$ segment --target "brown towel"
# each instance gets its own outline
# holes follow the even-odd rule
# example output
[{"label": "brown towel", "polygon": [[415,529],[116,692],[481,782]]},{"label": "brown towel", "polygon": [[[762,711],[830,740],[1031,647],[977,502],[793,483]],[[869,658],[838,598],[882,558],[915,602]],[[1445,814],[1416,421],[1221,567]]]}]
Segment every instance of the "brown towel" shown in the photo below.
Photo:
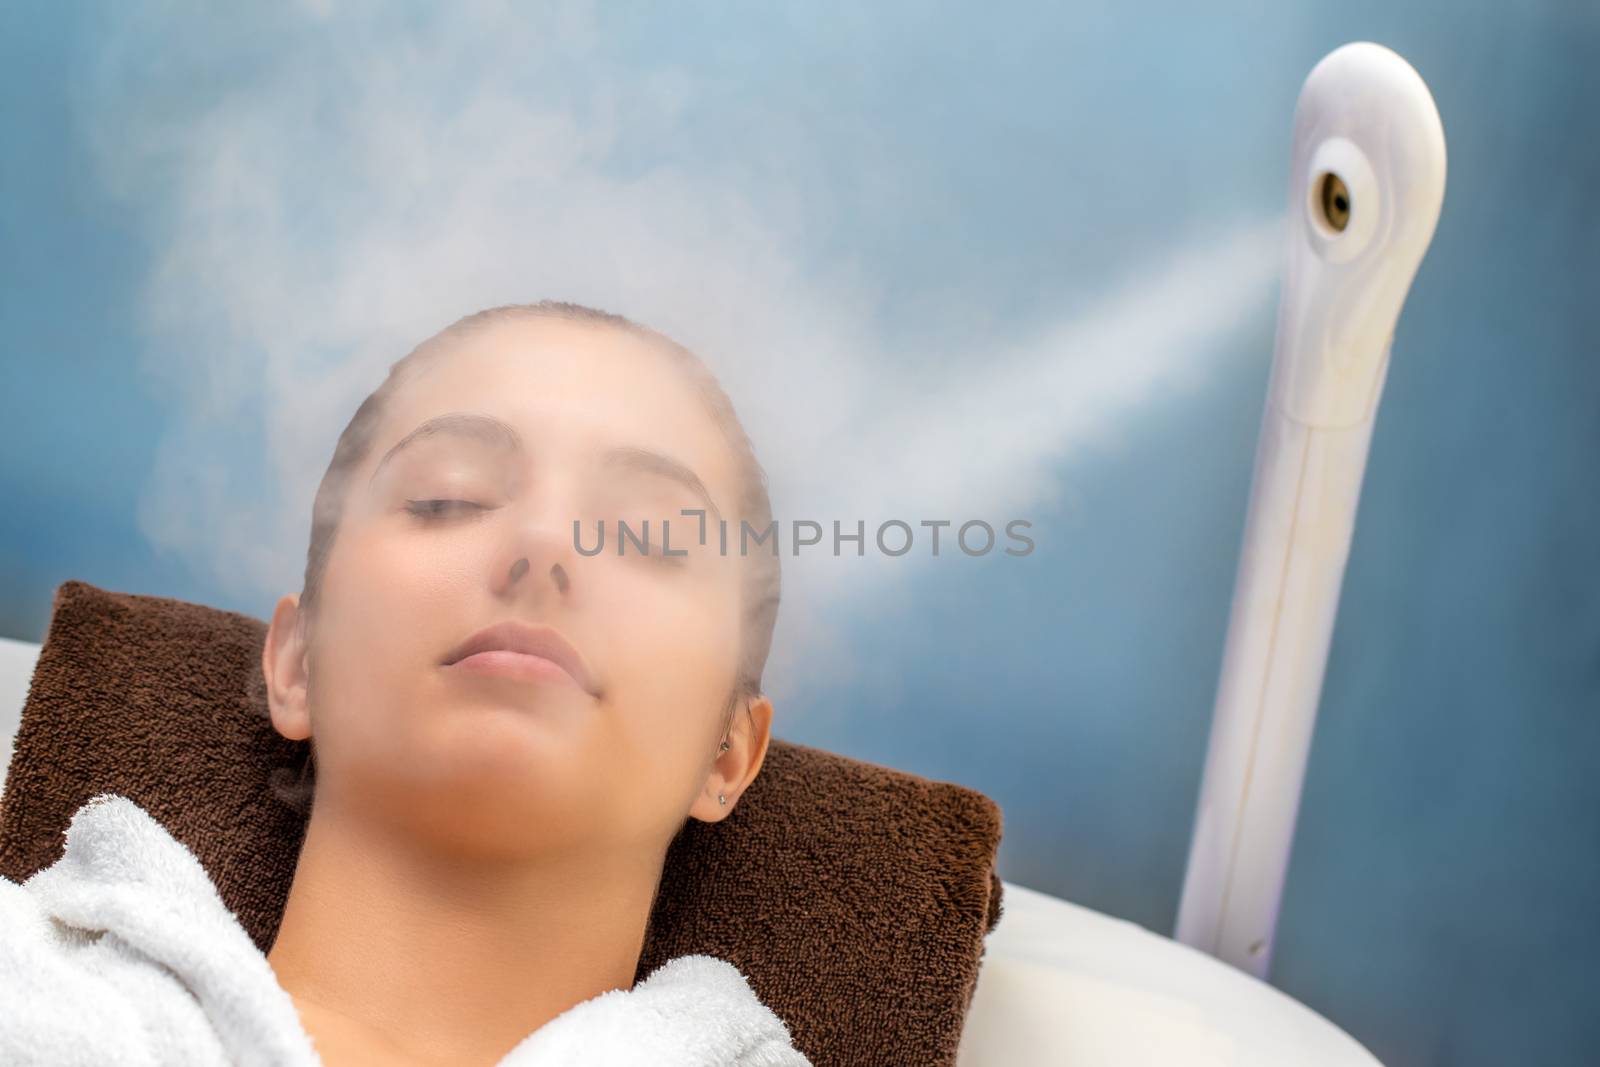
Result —
[{"label": "brown towel", "polygon": [[[988,932],[1000,917],[1001,885],[994,864],[1002,827],[1000,808],[982,793],[773,738],[761,773],[728,819],[712,825],[692,820],[670,850],[636,978],[679,954],[704,953],[728,960],[745,973],[758,997],[790,1026],[795,1045],[820,1067],[953,1064]],[[0,808],[0,874],[19,882],[61,856],[64,831],[76,809],[96,792],[118,792],[140,804],[197,854],[228,905],[264,952],[272,945],[304,832],[304,817],[273,793],[273,772],[301,763],[307,743],[284,740],[267,716],[259,662],[267,626],[259,619],[173,599],[110,592],[76,580],[58,587],[49,628],[26,701]]]}]

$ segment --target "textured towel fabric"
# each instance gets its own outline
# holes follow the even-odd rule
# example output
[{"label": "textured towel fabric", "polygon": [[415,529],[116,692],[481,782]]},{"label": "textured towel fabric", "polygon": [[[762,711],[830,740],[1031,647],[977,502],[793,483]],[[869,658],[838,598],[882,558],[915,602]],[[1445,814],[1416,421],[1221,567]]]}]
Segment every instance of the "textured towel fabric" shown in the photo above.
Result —
[{"label": "textured towel fabric", "polygon": [[[0,1060],[9,1067],[99,1067],[104,1064],[278,1067],[314,1067],[322,1062],[266,957],[226,907],[196,856],[130,799],[103,793],[88,801],[71,820],[62,858],[21,885],[0,877]],[[651,1064],[660,1067],[808,1067],[780,1019],[757,999],[742,975],[729,963],[705,955],[675,959],[632,988],[608,991],[573,1007],[527,1036],[500,1060],[500,1067],[589,1067]]]},{"label": "textured towel fabric", "polygon": [[[1000,917],[1001,885],[994,867],[1002,824],[998,805],[979,792],[773,738],[761,773],[725,820],[712,824],[691,820],[668,851],[660,892],[651,915],[637,978],[680,956],[702,954],[728,961],[746,976],[756,995],[789,1026],[796,1047],[820,1067],[953,1066],[988,933]],[[156,818],[200,859],[228,906],[263,952],[274,940],[304,832],[306,816],[281,801],[272,786],[279,773],[302,764],[307,743],[287,741],[274,731],[267,714],[260,661],[267,625],[259,619],[178,600],[110,592],[76,580],[61,584],[23,713],[0,807],[0,874],[19,883],[59,857],[63,831],[80,805],[102,791],[125,795]]]}]

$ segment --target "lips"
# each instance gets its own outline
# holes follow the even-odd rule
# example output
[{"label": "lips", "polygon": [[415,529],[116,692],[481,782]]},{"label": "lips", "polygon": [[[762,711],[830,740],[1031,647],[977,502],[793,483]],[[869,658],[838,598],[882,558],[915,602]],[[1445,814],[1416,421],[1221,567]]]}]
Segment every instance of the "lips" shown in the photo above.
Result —
[{"label": "lips", "polygon": [[539,657],[551,661],[566,671],[579,686],[593,696],[599,695],[591,673],[575,648],[553,628],[514,621],[504,621],[478,631],[453,649],[444,659],[443,665],[452,665],[481,652],[501,651]]}]

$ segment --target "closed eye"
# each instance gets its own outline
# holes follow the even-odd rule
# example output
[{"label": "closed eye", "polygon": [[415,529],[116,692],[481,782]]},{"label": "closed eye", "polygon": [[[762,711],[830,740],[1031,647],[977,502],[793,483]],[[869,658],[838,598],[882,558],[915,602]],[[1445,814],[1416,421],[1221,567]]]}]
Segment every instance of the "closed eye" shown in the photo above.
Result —
[{"label": "closed eye", "polygon": [[469,501],[440,499],[430,500],[408,500],[405,507],[408,512],[426,521],[436,520],[460,513],[476,514],[490,509],[486,506]]},{"label": "closed eye", "polygon": [[[623,537],[624,520],[618,520],[616,531],[616,555],[646,559],[669,566],[682,567],[687,565],[690,557],[685,545],[678,543],[671,544],[671,553],[667,553],[668,543],[664,542],[662,530],[652,525],[646,529],[642,524],[626,523],[631,536]],[[672,537],[672,542],[679,542],[681,535]]]},{"label": "closed eye", "polygon": [[673,545],[671,555],[665,551],[666,546],[653,539],[643,551],[631,541],[627,543],[618,554],[624,556],[645,559],[670,566],[686,566],[689,558],[680,546]]}]

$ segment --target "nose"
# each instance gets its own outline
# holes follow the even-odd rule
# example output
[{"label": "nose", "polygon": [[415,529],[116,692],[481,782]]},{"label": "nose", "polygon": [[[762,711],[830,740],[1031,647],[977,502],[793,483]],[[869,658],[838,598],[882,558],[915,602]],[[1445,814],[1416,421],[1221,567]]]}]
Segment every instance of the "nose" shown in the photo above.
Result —
[{"label": "nose", "polygon": [[[565,569],[558,560],[551,564],[549,574],[557,592],[562,594],[566,593],[570,585],[570,579]],[[531,568],[531,563],[526,556],[520,558],[512,565],[507,586],[514,586]]]},{"label": "nose", "polygon": [[571,595],[574,550],[569,532],[564,534],[558,518],[553,513],[535,516],[518,525],[501,552],[492,572],[496,577],[496,593],[506,597],[554,596],[562,599]]}]

